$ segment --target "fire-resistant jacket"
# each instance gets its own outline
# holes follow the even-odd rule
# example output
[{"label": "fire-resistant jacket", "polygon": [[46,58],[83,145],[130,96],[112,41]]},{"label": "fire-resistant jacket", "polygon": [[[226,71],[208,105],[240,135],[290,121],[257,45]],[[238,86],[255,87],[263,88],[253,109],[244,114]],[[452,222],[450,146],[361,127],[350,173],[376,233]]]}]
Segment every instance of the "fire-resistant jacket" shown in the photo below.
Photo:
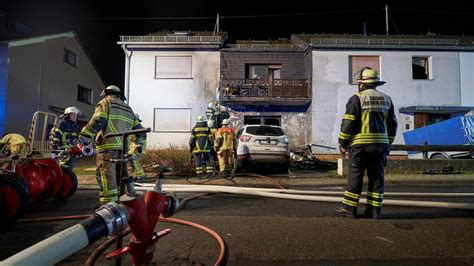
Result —
[{"label": "fire-resistant jacket", "polygon": [[[111,150],[122,150],[122,137],[117,137],[103,138],[105,134],[143,128],[129,105],[121,100],[118,95],[108,95],[101,100],[97,105],[93,116],[86,126],[81,131],[80,136],[88,140],[92,140],[95,139],[97,152],[101,152]],[[137,134],[137,143],[141,143],[145,136],[145,134]]]},{"label": "fire-resistant jacket", "polygon": [[190,138],[189,143],[190,149],[193,153],[197,153],[210,152],[213,145],[212,133],[206,122],[197,122],[195,127],[192,129]]},{"label": "fire-resistant jacket", "polygon": [[234,148],[234,139],[235,133],[233,129],[229,127],[222,127],[217,131],[216,138],[216,151],[223,150],[233,150]]},{"label": "fire-resistant jacket", "polygon": [[51,133],[52,135],[52,150],[65,149],[70,147],[74,144],[73,142],[77,139],[78,135],[78,127],[77,123],[72,121],[68,119],[64,119],[59,122],[58,126],[53,128]]},{"label": "fire-resistant jacket", "polygon": [[342,147],[346,147],[358,145],[377,144],[391,144],[396,136],[397,126],[397,121],[394,112],[394,107],[390,97],[381,92],[371,88],[359,91],[349,99],[346,105],[346,111],[342,118],[341,131],[339,135],[339,143]]}]

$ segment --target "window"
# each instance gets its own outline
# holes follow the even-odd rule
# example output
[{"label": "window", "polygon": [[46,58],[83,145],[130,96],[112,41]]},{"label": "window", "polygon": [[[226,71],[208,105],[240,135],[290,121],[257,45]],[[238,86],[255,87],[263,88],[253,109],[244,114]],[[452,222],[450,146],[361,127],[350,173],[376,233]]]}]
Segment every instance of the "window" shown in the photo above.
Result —
[{"label": "window", "polygon": [[414,118],[414,127],[415,129],[426,126],[446,120],[451,118],[451,114],[441,113],[415,113]]},{"label": "window", "polygon": [[282,129],[277,127],[261,126],[249,126],[248,128],[247,126],[246,132],[249,134],[263,136],[280,136],[285,135],[285,134]]},{"label": "window", "polygon": [[191,108],[154,108],[154,115],[153,132],[191,132]]},{"label": "window", "polygon": [[66,49],[64,49],[64,54],[63,61],[73,66],[77,67],[77,55],[74,53]]},{"label": "window", "polygon": [[349,83],[352,84],[357,84],[357,79],[358,79],[360,75],[360,71],[365,67],[369,67],[376,70],[380,73],[380,57],[378,56],[349,56],[349,71],[350,75],[349,78]]},{"label": "window", "polygon": [[255,79],[264,80],[269,78],[276,79],[280,79],[281,77],[281,64],[269,65],[258,64],[260,65],[247,64],[246,67],[246,78],[249,79]]},{"label": "window", "polygon": [[430,57],[412,57],[412,78],[415,79],[420,79],[424,80],[431,79],[430,74],[430,66],[429,68],[430,62]]},{"label": "window", "polygon": [[188,79],[192,78],[192,56],[155,56],[155,79]]},{"label": "window", "polygon": [[92,104],[93,98],[93,91],[80,85],[78,85],[77,101],[82,102],[88,104]]},{"label": "window", "polygon": [[281,117],[279,116],[245,116],[244,119],[244,124],[247,125],[271,125],[280,126]]}]

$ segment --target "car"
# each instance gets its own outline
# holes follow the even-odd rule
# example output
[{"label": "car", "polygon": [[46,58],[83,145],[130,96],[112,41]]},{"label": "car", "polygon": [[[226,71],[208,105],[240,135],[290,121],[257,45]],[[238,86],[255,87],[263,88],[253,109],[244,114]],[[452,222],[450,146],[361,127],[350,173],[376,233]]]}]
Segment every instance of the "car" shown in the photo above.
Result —
[{"label": "car", "polygon": [[257,164],[261,164],[270,165],[274,164],[280,172],[287,172],[290,164],[290,156],[289,141],[284,131],[280,126],[270,125],[245,125],[237,131],[236,138],[236,148],[234,168],[235,172],[239,172],[243,170],[247,170]]}]

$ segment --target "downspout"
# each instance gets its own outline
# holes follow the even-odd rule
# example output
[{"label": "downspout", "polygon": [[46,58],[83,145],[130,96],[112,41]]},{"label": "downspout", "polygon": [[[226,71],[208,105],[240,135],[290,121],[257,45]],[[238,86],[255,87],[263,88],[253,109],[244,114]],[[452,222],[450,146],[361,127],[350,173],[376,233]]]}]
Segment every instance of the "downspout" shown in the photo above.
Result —
[{"label": "downspout", "polygon": [[126,98],[126,101],[129,105],[130,101],[129,97],[130,93],[130,89],[129,87],[130,81],[130,60],[133,52],[131,51],[127,51],[127,48],[125,44],[124,45],[123,43],[122,48],[125,54],[125,65],[124,90],[124,94]]}]

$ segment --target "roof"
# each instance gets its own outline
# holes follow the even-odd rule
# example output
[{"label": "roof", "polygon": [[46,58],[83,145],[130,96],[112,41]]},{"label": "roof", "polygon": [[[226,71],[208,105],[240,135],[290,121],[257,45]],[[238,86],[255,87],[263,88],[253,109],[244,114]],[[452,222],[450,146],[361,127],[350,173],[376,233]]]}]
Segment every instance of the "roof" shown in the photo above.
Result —
[{"label": "roof", "polygon": [[137,45],[143,46],[152,45],[160,45],[168,47],[183,47],[210,46],[221,46],[225,40],[227,36],[227,32],[221,32],[193,31],[159,31],[147,35],[135,36],[120,36],[120,41],[116,44]]},{"label": "roof", "polygon": [[55,39],[60,38],[75,38],[79,44],[84,53],[87,57],[89,61],[92,65],[101,80],[103,84],[106,84],[105,81],[97,67],[87,51],[77,35],[74,31],[65,32],[61,33],[30,37],[7,41],[3,42],[8,44],[9,47],[15,47],[34,44],[44,42]]},{"label": "roof", "polygon": [[408,107],[403,107],[398,110],[400,111],[398,112],[407,114],[408,113],[449,113],[464,112],[468,112],[474,110],[474,106],[410,106]]},{"label": "roof", "polygon": [[327,48],[334,49],[394,49],[407,50],[405,49],[426,50],[474,50],[474,36],[468,36],[433,35],[373,35],[351,34],[295,34],[291,36],[294,43],[305,43],[312,46],[315,49],[323,49]]}]

